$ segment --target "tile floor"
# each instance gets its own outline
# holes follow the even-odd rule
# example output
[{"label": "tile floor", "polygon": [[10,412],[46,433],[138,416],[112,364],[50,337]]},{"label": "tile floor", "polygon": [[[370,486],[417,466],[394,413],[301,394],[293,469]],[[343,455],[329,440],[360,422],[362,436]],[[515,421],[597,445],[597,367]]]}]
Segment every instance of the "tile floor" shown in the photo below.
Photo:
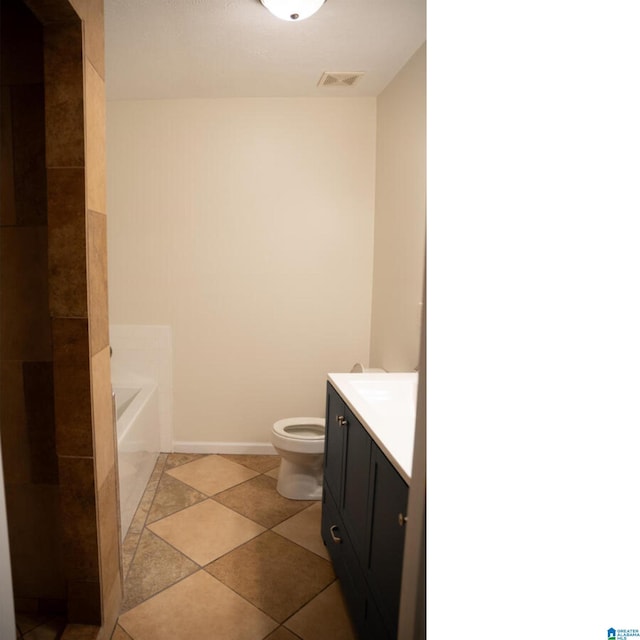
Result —
[{"label": "tile floor", "polygon": [[339,586],[320,536],[321,502],[287,500],[276,492],[279,458],[275,456],[161,454],[123,543],[123,572],[125,579],[124,606],[111,640],[355,640]]},{"label": "tile floor", "polygon": [[16,612],[16,636],[17,640],[56,640],[60,638],[65,628],[65,616],[54,616],[42,614],[31,614],[20,612]]}]

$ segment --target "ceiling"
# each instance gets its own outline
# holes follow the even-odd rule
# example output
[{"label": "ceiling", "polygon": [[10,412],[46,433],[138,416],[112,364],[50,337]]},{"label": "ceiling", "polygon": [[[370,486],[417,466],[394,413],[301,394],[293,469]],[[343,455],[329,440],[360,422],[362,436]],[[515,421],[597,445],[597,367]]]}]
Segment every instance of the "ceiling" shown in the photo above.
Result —
[{"label": "ceiling", "polygon": [[[104,0],[107,98],[111,100],[248,97],[349,97],[378,95],[426,39],[425,0],[328,0],[314,16],[299,22],[285,22],[274,17],[256,0]],[[324,71],[335,72],[364,72],[362,78],[351,87],[318,87],[318,82]]]}]

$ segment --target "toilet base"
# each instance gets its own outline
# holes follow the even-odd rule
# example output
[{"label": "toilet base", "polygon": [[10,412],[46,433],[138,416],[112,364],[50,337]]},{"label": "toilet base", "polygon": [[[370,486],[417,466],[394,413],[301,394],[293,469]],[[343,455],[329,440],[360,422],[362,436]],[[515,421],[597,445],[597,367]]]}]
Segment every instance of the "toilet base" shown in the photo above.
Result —
[{"label": "toilet base", "polygon": [[276,489],[281,496],[296,500],[322,500],[322,489],[323,473],[322,469],[323,455],[308,455],[304,458],[313,458],[312,462],[306,459],[305,464],[300,464],[282,456]]}]

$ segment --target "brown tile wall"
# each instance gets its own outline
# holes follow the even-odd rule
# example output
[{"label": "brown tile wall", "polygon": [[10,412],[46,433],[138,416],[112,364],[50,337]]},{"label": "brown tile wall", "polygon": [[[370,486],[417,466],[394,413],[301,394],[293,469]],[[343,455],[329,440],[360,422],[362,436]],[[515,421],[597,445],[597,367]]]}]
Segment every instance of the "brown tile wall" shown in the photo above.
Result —
[{"label": "brown tile wall", "polygon": [[[36,367],[29,371],[30,387],[52,378],[61,515],[60,522],[70,627],[65,637],[82,629],[88,637],[109,638],[118,614],[122,595],[121,584],[117,457],[111,401],[107,292],[105,145],[104,21],[103,0],[23,0],[44,26],[44,79],[46,172],[48,227],[45,237],[48,244],[48,287],[40,297],[47,295],[50,314],[48,342],[37,347],[48,347],[53,356],[49,371]],[[13,192],[3,193],[0,221],[24,218]],[[3,158],[0,175],[17,182],[15,167],[4,162],[6,140],[3,136]],[[32,416],[33,430],[41,429],[42,416]],[[25,412],[12,405],[7,409],[19,417]],[[18,304],[26,305],[31,302],[14,292]],[[41,473],[49,477],[53,471],[45,465]],[[3,90],[2,107],[11,100]],[[33,99],[25,92],[21,99]],[[11,319],[5,319],[11,331]],[[21,388],[18,380],[12,386]]]},{"label": "brown tile wall", "polygon": [[31,612],[59,612],[66,608],[66,589],[62,555],[59,497],[59,469],[55,450],[54,377],[51,328],[49,313],[47,203],[45,152],[45,91],[43,61],[43,27],[19,0],[3,0],[0,22],[2,47],[0,76],[1,80],[0,244],[0,375],[2,392],[0,396],[0,421],[14,592],[17,609]]},{"label": "brown tile wall", "polygon": [[87,317],[87,281],[85,211],[85,171],[83,167],[61,168],[47,168],[47,177],[49,212],[50,311],[53,317]]}]

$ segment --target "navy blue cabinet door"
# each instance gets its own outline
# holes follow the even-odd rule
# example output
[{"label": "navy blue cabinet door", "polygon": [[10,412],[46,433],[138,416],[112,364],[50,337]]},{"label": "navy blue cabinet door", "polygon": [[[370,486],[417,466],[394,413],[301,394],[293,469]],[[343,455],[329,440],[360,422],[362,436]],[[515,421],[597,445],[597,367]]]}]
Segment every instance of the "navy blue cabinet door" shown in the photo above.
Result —
[{"label": "navy blue cabinet door", "polygon": [[368,512],[369,472],[372,440],[369,435],[361,424],[347,407],[345,413],[347,422],[344,426],[345,432],[344,482],[343,499],[341,510],[344,522],[362,566],[366,566],[368,546],[368,537],[367,533],[369,524]]},{"label": "navy blue cabinet door", "polygon": [[408,486],[377,446],[373,443],[371,475],[371,522],[368,569],[368,580],[385,626],[392,637],[396,637],[399,608],[400,589],[405,535],[405,519],[408,495]]},{"label": "navy blue cabinet door", "polygon": [[327,396],[325,442],[324,473],[324,482],[331,492],[334,500],[338,505],[342,505],[342,477],[345,434],[343,425],[345,406],[343,401],[331,385],[327,383]]}]

